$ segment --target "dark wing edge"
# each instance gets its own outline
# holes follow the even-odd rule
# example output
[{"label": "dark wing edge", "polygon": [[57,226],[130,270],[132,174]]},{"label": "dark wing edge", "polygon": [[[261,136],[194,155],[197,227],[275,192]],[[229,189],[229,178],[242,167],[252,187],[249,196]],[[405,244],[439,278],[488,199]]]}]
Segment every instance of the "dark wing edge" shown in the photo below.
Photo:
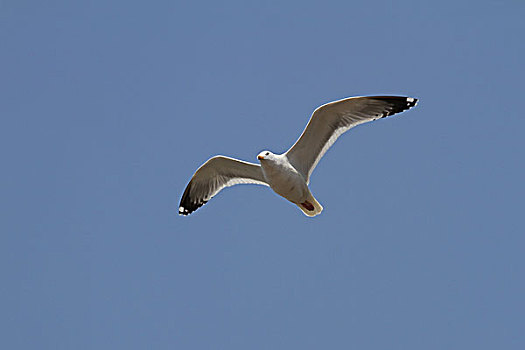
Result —
[{"label": "dark wing edge", "polygon": [[191,180],[186,187],[181,199],[179,206],[179,215],[185,216],[190,214],[208,202],[209,201],[202,198],[200,199],[195,199],[191,198],[190,193],[193,185]]},{"label": "dark wing edge", "polygon": [[419,99],[411,97],[389,96],[371,96],[370,99],[383,101],[389,104],[390,110],[386,111],[380,116],[373,119],[371,121],[393,115],[408,110],[413,107],[418,103]]},{"label": "dark wing edge", "polygon": [[200,167],[195,173],[185,189],[179,205],[179,215],[185,216],[191,214],[205,204],[219,192],[224,188],[238,184],[251,184],[268,185],[264,179],[260,165],[242,161],[227,157],[221,156],[217,156],[211,158]]}]

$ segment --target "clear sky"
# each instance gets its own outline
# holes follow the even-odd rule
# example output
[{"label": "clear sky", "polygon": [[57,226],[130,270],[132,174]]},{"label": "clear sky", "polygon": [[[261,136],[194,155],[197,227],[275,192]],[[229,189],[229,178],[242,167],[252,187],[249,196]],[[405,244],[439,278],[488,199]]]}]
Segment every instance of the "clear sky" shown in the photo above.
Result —
[{"label": "clear sky", "polygon": [[[319,2],[51,1],[8,0],[0,2],[0,149],[2,164],[0,175],[0,345],[8,349],[525,349],[524,127],[525,2],[521,1],[363,1]],[[324,212],[313,220],[267,188],[251,185],[228,188],[188,218],[176,215],[181,194],[196,168],[213,155],[222,154],[254,162],[263,148],[282,153],[296,140],[316,106],[351,95],[405,95],[420,98],[420,104],[411,111],[355,128],[340,138],[319,164],[311,179],[311,191],[324,207]]]}]

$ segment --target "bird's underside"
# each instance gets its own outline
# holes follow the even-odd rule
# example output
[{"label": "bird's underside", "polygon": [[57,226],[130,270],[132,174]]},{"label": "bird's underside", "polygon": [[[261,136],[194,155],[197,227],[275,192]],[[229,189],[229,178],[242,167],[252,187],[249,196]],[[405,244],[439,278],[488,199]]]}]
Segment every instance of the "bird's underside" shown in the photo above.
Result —
[{"label": "bird's underside", "polygon": [[298,140],[286,153],[279,155],[266,151],[261,152],[257,157],[260,165],[222,156],[216,156],[211,158],[196,171],[186,188],[182,196],[179,208],[179,215],[189,215],[207,202],[225,187],[243,183],[270,186],[276,193],[293,202],[308,216],[316,216],[322,211],[322,207],[312,195],[308,187],[310,176],[321,158],[340,135],[357,125],[396,114],[414,107],[418,100],[410,97],[388,96],[373,96],[369,97],[352,97],[322,105],[313,112],[309,122]]}]

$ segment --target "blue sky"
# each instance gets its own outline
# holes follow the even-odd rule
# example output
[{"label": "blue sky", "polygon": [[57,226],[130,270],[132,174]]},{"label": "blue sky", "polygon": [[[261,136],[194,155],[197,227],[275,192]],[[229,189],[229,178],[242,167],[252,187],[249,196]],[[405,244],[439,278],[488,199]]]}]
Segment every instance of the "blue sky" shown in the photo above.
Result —
[{"label": "blue sky", "polygon": [[[521,1],[437,2],[406,1],[348,2],[132,2],[118,1],[3,1],[0,5],[1,182],[0,293],[2,348],[17,349],[446,349],[523,349],[525,345],[525,275],[523,207],[525,173],[522,110],[525,51],[524,5]],[[176,215],[180,197],[194,170],[212,155],[221,154],[255,162],[257,153],[264,149],[282,153],[296,140],[316,106],[350,95],[401,94],[421,99],[412,111],[355,128],[337,141],[318,166],[311,179],[311,191],[324,207],[323,214],[311,220],[268,188],[240,185],[226,190],[188,218]]]}]

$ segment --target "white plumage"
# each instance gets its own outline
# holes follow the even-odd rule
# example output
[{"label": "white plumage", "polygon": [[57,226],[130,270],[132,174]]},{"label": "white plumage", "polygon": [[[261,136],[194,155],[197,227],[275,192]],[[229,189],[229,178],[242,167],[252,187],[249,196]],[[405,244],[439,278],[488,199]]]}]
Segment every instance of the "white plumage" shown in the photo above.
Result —
[{"label": "white plumage", "polygon": [[243,183],[251,183],[269,186],[278,194],[295,204],[308,216],[316,216],[324,209],[313,196],[308,187],[311,174],[322,157],[339,136],[348,130],[360,124],[395,114],[415,106],[418,100],[410,97],[388,96],[371,96],[369,97],[352,97],[322,105],[315,110],[301,136],[291,148],[284,154],[274,154],[269,151],[263,151],[257,157],[261,165],[222,156],[215,156],[203,164],[195,173],[184,191],[179,208],[179,214],[188,215],[203,205],[225,187]]}]

